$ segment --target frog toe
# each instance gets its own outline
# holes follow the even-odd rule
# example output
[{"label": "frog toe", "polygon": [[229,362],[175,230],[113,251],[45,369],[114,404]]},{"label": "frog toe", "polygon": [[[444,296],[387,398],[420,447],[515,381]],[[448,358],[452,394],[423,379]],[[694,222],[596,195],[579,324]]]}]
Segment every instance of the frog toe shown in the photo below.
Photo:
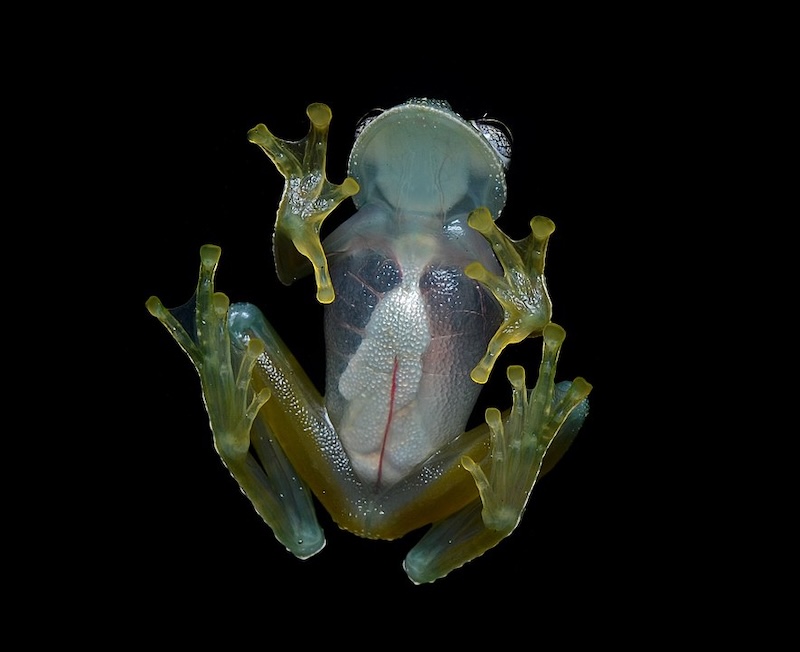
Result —
[{"label": "frog toe", "polygon": [[255,337],[244,337],[238,332],[232,337],[229,327],[230,303],[227,296],[214,290],[214,277],[221,253],[220,247],[205,244],[200,251],[201,265],[194,299],[175,311],[167,310],[156,296],[146,302],[147,310],[160,321],[190,358],[199,374],[216,450],[225,465],[259,514],[270,527],[278,540],[297,557],[306,558],[321,550],[325,543],[324,535],[317,522],[310,490],[297,476],[266,422],[261,417],[261,409],[271,398],[270,389],[252,387],[253,370],[264,349],[263,341]]},{"label": "frog toe", "polygon": [[531,220],[531,234],[522,240],[514,241],[499,229],[486,208],[479,208],[472,212],[468,219],[469,226],[481,233],[490,244],[503,270],[502,276],[491,273],[481,263],[472,263],[465,268],[465,274],[484,285],[492,294],[501,306],[504,316],[502,324],[491,339],[484,356],[472,371],[471,376],[474,382],[481,384],[486,382],[499,356],[508,345],[520,342],[528,337],[539,335],[551,319],[552,307],[545,281],[544,267],[547,243],[556,226],[550,219],[538,216]]},{"label": "frog toe", "polygon": [[286,180],[277,215],[273,240],[277,273],[280,280],[287,285],[313,270],[315,277],[318,301],[328,304],[334,300],[334,292],[328,270],[327,260],[320,239],[321,226],[328,215],[345,199],[360,191],[357,182],[349,177],[341,184],[332,184],[327,178],[325,168],[329,125],[331,120],[331,111],[325,104],[315,103],[306,108],[311,127],[306,136],[298,141],[283,140],[274,136],[265,125],[259,124],[248,132],[248,139],[263,150]]},{"label": "frog toe", "polygon": [[[472,475],[480,498],[450,517],[434,524],[407,556],[403,566],[414,583],[431,582],[479,556],[511,534],[522,518],[532,490],[538,479],[564,451],[576,434],[588,412],[587,398],[592,386],[581,377],[569,382],[554,384],[557,358],[566,333],[561,327],[551,323],[543,329],[543,350],[537,383],[531,391],[527,390],[524,368],[515,364],[508,368],[507,376],[512,388],[512,408],[505,416],[493,407],[486,410],[486,420],[490,433],[490,454],[481,465],[465,454],[461,459],[461,466]],[[552,454],[553,460],[545,467],[544,460]]]}]

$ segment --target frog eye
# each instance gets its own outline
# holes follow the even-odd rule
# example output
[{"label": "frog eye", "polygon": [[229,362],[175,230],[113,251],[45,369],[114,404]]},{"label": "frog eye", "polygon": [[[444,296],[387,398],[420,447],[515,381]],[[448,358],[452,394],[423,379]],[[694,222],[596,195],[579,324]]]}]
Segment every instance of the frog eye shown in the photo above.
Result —
[{"label": "frog eye", "polygon": [[509,128],[503,123],[498,120],[484,117],[480,119],[470,121],[473,126],[486,138],[501,160],[504,168],[508,169],[511,157],[513,139]]},{"label": "frog eye", "polygon": [[369,111],[358,120],[355,132],[355,138],[358,138],[365,128],[385,111],[385,109],[379,108],[374,108]]}]

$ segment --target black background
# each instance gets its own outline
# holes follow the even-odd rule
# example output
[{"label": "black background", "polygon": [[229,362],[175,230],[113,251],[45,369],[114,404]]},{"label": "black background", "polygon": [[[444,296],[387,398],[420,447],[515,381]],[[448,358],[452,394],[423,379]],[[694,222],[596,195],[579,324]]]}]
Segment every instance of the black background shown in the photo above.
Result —
[{"label": "black background", "polygon": [[[342,622],[357,616],[392,619],[381,606],[385,597],[403,604],[409,624],[449,619],[435,614],[445,605],[474,610],[496,626],[493,607],[517,621],[522,613],[588,613],[600,605],[613,612],[646,607],[663,573],[663,507],[655,479],[656,455],[649,427],[639,419],[654,342],[640,347],[640,324],[650,318],[644,305],[651,283],[641,270],[656,232],[642,225],[652,142],[642,135],[664,108],[653,79],[667,73],[651,68],[647,76],[621,56],[589,56],[566,66],[556,53],[530,51],[513,59],[513,65],[490,65],[469,54],[424,57],[414,63],[391,64],[376,57],[364,68],[346,52],[327,51],[309,65],[293,65],[290,57],[264,51],[263,57],[231,62],[178,56],[140,70],[134,63],[127,72],[137,80],[124,104],[125,149],[136,161],[122,179],[131,227],[126,267],[135,287],[123,298],[134,327],[131,385],[135,397],[127,414],[139,434],[125,445],[125,457],[136,462],[128,482],[124,549],[118,553],[124,587],[147,590],[151,616],[166,618],[170,603],[192,604],[211,617],[213,605],[246,595],[250,619],[261,610],[306,609],[310,615],[342,610]],[[558,368],[560,380],[582,375],[594,385],[589,419],[566,457],[536,488],[518,530],[493,550],[434,584],[414,587],[402,571],[401,561],[421,532],[393,542],[365,541],[340,530],[318,509],[329,543],[316,557],[300,562],[283,549],[252,509],[215,454],[196,374],[188,359],[143,304],[154,293],[169,307],[183,303],[194,291],[200,245],[213,242],[223,248],[216,286],[234,301],[248,300],[261,308],[315,381],[323,382],[322,310],[315,302],[311,278],[286,288],[276,280],[271,254],[271,234],[283,180],[261,150],[247,141],[246,131],[262,121],[279,137],[296,140],[307,133],[306,105],[320,100],[334,111],[329,140],[328,177],[341,183],[355,123],[370,108],[392,106],[413,96],[441,97],[467,118],[489,115],[506,123],[514,136],[514,152],[508,178],[509,202],[498,224],[513,238],[525,237],[532,216],[545,215],[555,221],[546,267],[555,320],[568,332]],[[535,373],[541,344],[537,339],[506,351],[499,364],[524,363],[530,382]],[[507,407],[510,398],[504,376],[495,372],[477,408]],[[354,211],[348,200],[330,216],[325,233]],[[357,596],[356,606],[342,605],[342,594]]]}]

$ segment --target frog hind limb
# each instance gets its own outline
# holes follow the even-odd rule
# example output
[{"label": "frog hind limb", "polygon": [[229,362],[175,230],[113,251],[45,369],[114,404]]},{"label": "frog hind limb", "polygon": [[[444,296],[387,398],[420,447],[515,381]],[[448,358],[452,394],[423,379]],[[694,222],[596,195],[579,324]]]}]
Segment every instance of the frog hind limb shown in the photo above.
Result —
[{"label": "frog hind limb", "polygon": [[282,544],[298,558],[305,559],[319,552],[325,545],[324,535],[317,521],[310,490],[293,472],[283,451],[268,431],[268,425],[258,417],[260,409],[270,399],[270,391],[265,388],[256,393],[251,389],[251,380],[256,360],[263,350],[263,343],[255,338],[249,338],[241,350],[232,344],[228,324],[229,299],[225,294],[214,292],[214,276],[221,253],[220,247],[205,244],[201,249],[200,273],[195,298],[195,333],[193,337],[157,297],[150,297],[146,304],[148,311],[159,320],[189,357],[198,372],[216,449],[223,462],[259,514]]},{"label": "frog hind limb", "polygon": [[460,463],[473,477],[481,498],[442,522],[433,525],[406,557],[404,567],[410,579],[415,583],[431,582],[481,555],[512,533],[522,518],[531,492],[542,471],[544,461],[553,445],[555,457],[563,453],[566,445],[554,446],[555,442],[562,440],[568,445],[580,428],[588,413],[588,395],[593,387],[580,376],[571,382],[554,383],[557,359],[565,334],[561,327],[551,323],[543,329],[543,352],[537,384],[529,393],[525,385],[525,372],[521,366],[511,365],[506,373],[512,386],[512,408],[505,417],[495,408],[486,409],[486,420],[490,431],[491,451],[487,460],[488,472],[470,457],[463,456]]}]

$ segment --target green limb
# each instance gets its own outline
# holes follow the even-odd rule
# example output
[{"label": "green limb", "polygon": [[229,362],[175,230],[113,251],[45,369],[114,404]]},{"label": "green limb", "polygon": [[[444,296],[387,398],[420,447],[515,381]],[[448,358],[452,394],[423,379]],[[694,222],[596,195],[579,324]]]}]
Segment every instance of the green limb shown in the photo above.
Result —
[{"label": "green limb", "polygon": [[500,354],[506,346],[539,334],[551,318],[552,308],[545,281],[544,268],[547,243],[555,228],[551,220],[537,215],[531,222],[531,234],[522,240],[512,241],[498,228],[487,208],[478,208],[469,215],[468,224],[482,234],[491,245],[504,273],[502,277],[489,272],[484,266],[476,262],[466,266],[465,274],[486,286],[499,302],[504,312],[504,321],[490,341],[485,355],[470,374],[474,382],[482,384],[486,382]]},{"label": "green limb", "polygon": [[[550,322],[545,328],[543,334],[543,351],[537,384],[529,395],[525,385],[525,371],[521,366],[513,365],[508,368],[507,375],[512,387],[513,402],[510,414],[504,423],[501,419],[500,412],[492,407],[486,410],[486,420],[491,432],[491,465],[488,476],[481,467],[468,457],[462,458],[462,464],[473,475],[483,503],[483,520],[488,528],[509,533],[515,528],[524,511],[530,493],[540,473],[545,456],[551,444],[566,422],[570,414],[589,394],[592,386],[582,378],[577,378],[563,391],[557,392],[554,380],[558,355],[565,336],[564,329]],[[571,425],[569,435],[574,436],[575,430]]]},{"label": "green limb", "polygon": [[486,528],[481,518],[481,509],[480,502],[476,501],[445,520],[434,524],[411,551],[407,555],[403,563],[403,567],[410,580],[415,584],[429,583],[445,576],[449,573],[476,558],[499,543],[505,535]]},{"label": "green limb", "polygon": [[[537,384],[530,392],[526,389],[524,368],[515,365],[508,368],[507,375],[512,386],[513,404],[505,420],[497,409],[489,408],[486,412],[486,421],[490,431],[491,448],[486,470],[468,456],[461,457],[461,464],[472,476],[478,489],[480,500],[432,527],[409,554],[403,566],[414,583],[431,582],[479,556],[513,532],[523,515],[532,489],[541,473],[544,461],[553,443],[563,437],[568,443],[576,434],[588,412],[588,396],[592,386],[580,377],[569,383],[554,384],[558,356],[566,333],[561,327],[551,323],[543,329],[543,352]],[[559,455],[564,451],[562,446],[555,454]]]},{"label": "green limb", "polygon": [[315,103],[306,108],[311,128],[305,138],[298,141],[288,141],[277,138],[261,123],[248,132],[248,139],[262,149],[273,162],[286,181],[277,214],[274,236],[274,248],[277,272],[281,281],[288,285],[304,274],[304,258],[311,262],[315,276],[318,302],[331,303],[335,296],[320,238],[321,227],[324,220],[343,200],[357,193],[359,188],[355,180],[348,177],[341,185],[331,184],[327,179],[325,169],[329,124],[332,116],[330,108],[324,104]]},{"label": "green limb", "polygon": [[228,325],[229,300],[223,293],[214,293],[214,276],[221,252],[219,247],[206,245],[201,248],[201,263],[196,295],[195,319],[196,335],[192,337],[156,296],[145,303],[150,313],[160,321],[190,358],[198,372],[217,452],[259,514],[272,529],[277,539],[299,558],[307,558],[324,547],[324,535],[317,523],[310,491],[295,476],[281,448],[273,440],[266,424],[258,418],[260,409],[270,398],[270,390],[264,389],[255,394],[251,387],[253,370],[258,358],[263,352],[263,342],[251,337],[241,349],[232,345]]}]

